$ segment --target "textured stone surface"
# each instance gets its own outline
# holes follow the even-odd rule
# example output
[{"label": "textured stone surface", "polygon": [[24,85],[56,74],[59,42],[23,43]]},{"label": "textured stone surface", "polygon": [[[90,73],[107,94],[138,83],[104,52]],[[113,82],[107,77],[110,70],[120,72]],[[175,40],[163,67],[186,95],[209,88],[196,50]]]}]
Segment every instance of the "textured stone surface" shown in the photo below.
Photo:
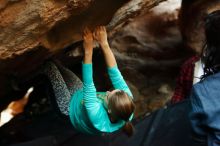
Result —
[{"label": "textured stone surface", "polygon": [[1,7],[0,16],[1,19],[0,26],[1,31],[0,36],[0,55],[2,59],[6,58],[13,57],[13,55],[20,55],[26,51],[42,45],[43,46],[49,48],[49,44],[45,44],[47,43],[43,40],[47,40],[46,36],[48,32],[60,22],[68,19],[74,14],[80,14],[84,10],[85,10],[92,4],[92,0],[79,0],[71,1],[73,0],[65,1],[57,0],[53,1],[31,0],[26,1],[24,0],[18,1],[7,1],[7,3]]},{"label": "textured stone surface", "polygon": [[[11,1],[3,0],[0,4],[0,19],[1,17],[0,28],[1,31],[0,36],[0,58],[3,59],[12,57],[15,55],[19,55],[27,51],[37,47],[42,46],[51,50],[61,49],[67,46],[72,43],[81,39],[81,35],[82,29],[86,26],[94,28],[93,27],[101,24],[106,26],[111,20],[110,26],[112,30],[115,26],[124,22],[130,17],[139,13],[141,8],[146,7],[146,9],[149,9],[159,1],[151,0],[139,1],[141,0],[134,0],[127,3],[124,7],[120,9],[119,8],[128,1],[124,0],[113,1],[107,0],[103,1],[99,0],[69,0],[63,1],[59,0],[49,1],[34,0],[24,1],[26,0]],[[112,21],[113,14],[118,10]]]}]

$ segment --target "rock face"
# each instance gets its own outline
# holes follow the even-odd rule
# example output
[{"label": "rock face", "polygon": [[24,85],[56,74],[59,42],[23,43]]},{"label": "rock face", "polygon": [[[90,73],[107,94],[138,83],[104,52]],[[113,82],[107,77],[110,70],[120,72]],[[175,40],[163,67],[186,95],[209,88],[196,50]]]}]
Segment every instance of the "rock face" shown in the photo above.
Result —
[{"label": "rock face", "polygon": [[[51,50],[52,51],[63,48],[74,42],[81,40],[81,35],[82,29],[86,26],[92,28],[98,25],[105,25],[109,23],[112,29],[117,25],[120,24],[133,15],[139,13],[141,8],[148,6],[148,9],[160,1],[147,0],[143,1],[138,0],[134,0],[129,2],[126,0],[82,0],[70,0],[60,1],[62,0],[49,1],[33,0],[27,1],[23,0],[13,1],[9,1],[5,0],[0,2],[0,16],[1,20],[0,25],[1,30],[0,39],[0,55],[1,59],[13,57],[13,55],[19,55],[30,49],[42,46]],[[114,14],[118,9],[118,11],[113,19],[112,18]],[[135,6],[135,9],[130,7]]]},{"label": "rock face", "polygon": [[11,74],[17,76],[33,71],[40,64],[46,59],[53,55],[58,51],[82,39],[81,38],[82,29],[86,26],[93,28],[98,25],[108,25],[109,31],[114,32],[115,27],[125,22],[129,19],[145,11],[158,4],[161,0],[83,0],[55,0],[51,1],[33,0],[1,0],[0,4],[0,77],[2,82],[0,86],[0,97],[4,96],[3,91],[9,90],[6,82]]}]

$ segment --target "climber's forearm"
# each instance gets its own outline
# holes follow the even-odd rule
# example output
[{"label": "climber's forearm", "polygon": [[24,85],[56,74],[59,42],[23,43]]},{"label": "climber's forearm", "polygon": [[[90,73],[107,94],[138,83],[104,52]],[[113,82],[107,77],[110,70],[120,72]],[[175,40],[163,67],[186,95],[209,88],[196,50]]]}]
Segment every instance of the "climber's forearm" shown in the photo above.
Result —
[{"label": "climber's forearm", "polygon": [[102,44],[101,45],[102,49],[105,59],[107,66],[108,67],[112,67],[116,65],[117,64],[116,61],[115,57],[108,43],[109,42]]}]

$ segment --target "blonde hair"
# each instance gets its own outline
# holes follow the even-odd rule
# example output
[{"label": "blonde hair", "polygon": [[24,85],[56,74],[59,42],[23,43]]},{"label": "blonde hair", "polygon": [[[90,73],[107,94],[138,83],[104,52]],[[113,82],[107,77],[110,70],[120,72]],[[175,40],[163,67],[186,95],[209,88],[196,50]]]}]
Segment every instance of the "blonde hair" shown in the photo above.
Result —
[{"label": "blonde hair", "polygon": [[135,108],[135,105],[131,97],[129,97],[127,93],[122,90],[118,90],[120,91],[115,92],[113,96],[109,99],[109,106],[111,110],[111,113],[114,118],[118,120],[124,120],[126,122],[123,128],[124,132],[129,136],[133,135],[134,129],[132,124],[129,120],[129,119],[133,113]]}]

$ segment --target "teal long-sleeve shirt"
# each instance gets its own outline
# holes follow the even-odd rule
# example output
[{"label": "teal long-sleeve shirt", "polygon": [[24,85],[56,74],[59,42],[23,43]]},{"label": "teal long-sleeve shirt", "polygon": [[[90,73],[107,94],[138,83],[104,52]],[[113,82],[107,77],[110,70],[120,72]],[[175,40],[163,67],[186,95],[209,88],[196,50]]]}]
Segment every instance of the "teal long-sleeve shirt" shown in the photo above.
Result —
[{"label": "teal long-sleeve shirt", "polygon": [[[113,132],[119,129],[124,126],[125,122],[122,120],[116,123],[111,123],[110,119],[109,119],[107,111],[104,106],[103,100],[99,97],[104,97],[105,99],[106,92],[97,92],[93,81],[93,75],[92,64],[82,64],[82,75],[83,85],[82,89],[77,90],[72,96],[69,108],[69,114],[72,125],[73,124],[74,128],[81,132],[89,134],[100,134],[103,132]],[[116,66],[109,68],[108,69],[108,73],[113,86],[115,89],[119,89],[125,91],[129,96],[133,98],[132,94],[130,90],[122,76],[117,66],[116,64]],[[131,120],[133,116],[133,114],[130,119]]]}]

